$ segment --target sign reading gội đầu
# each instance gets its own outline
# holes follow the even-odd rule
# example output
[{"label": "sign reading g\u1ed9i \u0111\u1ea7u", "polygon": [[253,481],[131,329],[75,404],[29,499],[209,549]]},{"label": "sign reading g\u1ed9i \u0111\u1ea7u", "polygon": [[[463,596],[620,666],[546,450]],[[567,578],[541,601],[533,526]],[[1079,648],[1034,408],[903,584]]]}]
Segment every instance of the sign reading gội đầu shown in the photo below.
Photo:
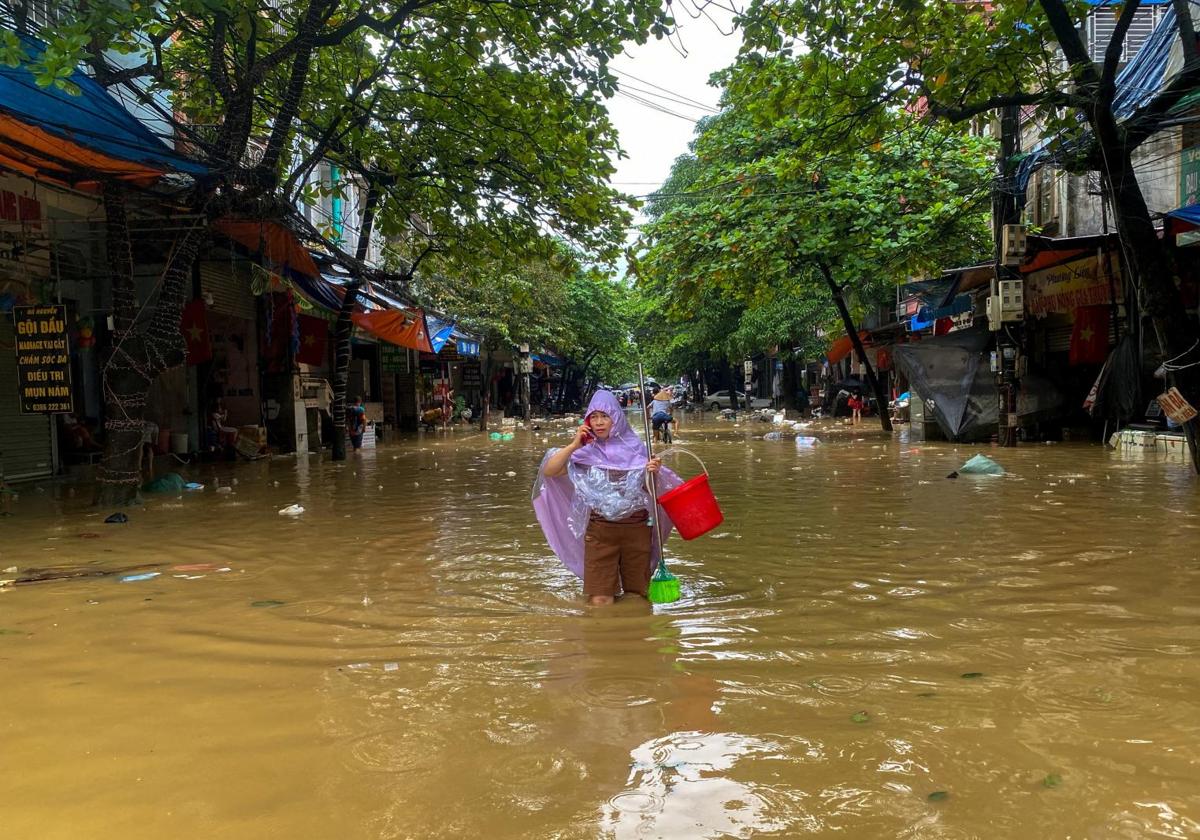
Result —
[{"label": "sign reading g\u1ed9i \u0111\u1ea7u", "polygon": [[19,393],[22,413],[68,413],[72,411],[71,374],[65,306],[57,305],[13,306],[14,329]]}]

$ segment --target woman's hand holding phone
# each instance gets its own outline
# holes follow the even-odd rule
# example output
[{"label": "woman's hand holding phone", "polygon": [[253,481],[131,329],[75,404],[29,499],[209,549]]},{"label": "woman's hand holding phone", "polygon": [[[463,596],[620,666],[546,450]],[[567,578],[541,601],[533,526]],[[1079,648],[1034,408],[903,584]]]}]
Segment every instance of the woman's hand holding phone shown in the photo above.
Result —
[{"label": "woman's hand holding phone", "polygon": [[589,424],[585,422],[578,429],[575,441],[577,448],[588,444],[595,440],[595,436]]}]

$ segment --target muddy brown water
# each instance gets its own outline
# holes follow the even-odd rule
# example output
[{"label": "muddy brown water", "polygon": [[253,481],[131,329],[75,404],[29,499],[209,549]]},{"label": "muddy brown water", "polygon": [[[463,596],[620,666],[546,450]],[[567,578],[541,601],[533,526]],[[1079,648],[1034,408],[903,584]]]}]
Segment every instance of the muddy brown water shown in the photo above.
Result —
[{"label": "muddy brown water", "polygon": [[[1127,460],[1093,445],[1030,446],[1008,451],[880,439],[874,432],[828,434],[816,450],[751,438],[765,428],[688,420],[678,441],[705,459],[728,520],[713,535],[669,548],[685,597],[667,608],[626,601],[604,611],[583,608],[577,583],[549,554],[531,514],[528,488],[550,432],[499,443],[464,431],[396,442],[337,466],[313,457],[193,471],[205,491],[152,499],[115,527],[60,488],[27,490],[0,526],[0,579],[7,567],[170,564],[154,579],[82,578],[0,591],[0,838],[607,838],[794,837],[903,838],[1174,838],[1200,835],[1200,489],[1181,464]],[[944,478],[977,450],[1010,468],[1005,478]],[[294,502],[307,510],[295,519],[276,512]]]}]

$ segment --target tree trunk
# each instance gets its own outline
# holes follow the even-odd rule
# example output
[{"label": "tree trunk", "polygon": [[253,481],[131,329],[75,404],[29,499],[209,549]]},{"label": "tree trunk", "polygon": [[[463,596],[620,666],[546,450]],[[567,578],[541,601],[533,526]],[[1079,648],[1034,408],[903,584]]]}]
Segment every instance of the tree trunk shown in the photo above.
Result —
[{"label": "tree trunk", "polygon": [[348,376],[352,353],[352,339],[354,327],[352,319],[362,282],[357,280],[347,286],[337,318],[334,331],[335,355],[333,386],[333,402],[331,408],[333,426],[332,457],[333,461],[342,461],[346,459],[347,432],[346,427],[346,400],[348,384]]},{"label": "tree trunk", "polygon": [[103,193],[106,221],[106,249],[113,290],[113,342],[101,372],[105,417],[105,446],[97,475],[95,502],[101,506],[126,505],[136,500],[141,484],[141,462],[146,403],[150,387],[162,372],[185,361],[186,345],[179,324],[190,285],[193,266],[206,225],[198,221],[175,242],[163,272],[160,292],[147,324],[139,330],[137,323],[140,308],[133,273],[132,247],[127,221],[124,186],[107,184]]},{"label": "tree trunk", "polygon": [[493,371],[492,348],[485,343],[483,352],[484,356],[481,362],[481,414],[479,422],[479,429],[483,432],[488,432],[488,417],[491,405],[492,384],[491,380]]},{"label": "tree trunk", "polygon": [[[1150,317],[1165,361],[1175,359],[1183,365],[1191,361],[1198,328],[1186,313],[1176,280],[1177,274],[1169,251],[1159,238],[1132,165],[1132,149],[1124,129],[1118,123],[1113,108],[1120,48],[1127,30],[1111,40],[1101,70],[1097,69],[1063,0],[1039,0],[1072,69],[1078,87],[1093,90],[1094,101],[1080,109],[1093,132],[1100,152],[1100,169],[1111,198],[1117,230],[1122,243],[1127,272],[1138,291],[1139,309]],[[1191,405],[1200,407],[1200,367],[1168,372],[1167,385],[1174,385]],[[1200,447],[1197,440],[1196,420],[1183,424],[1195,471],[1200,472]],[[1184,57],[1195,57],[1194,32],[1188,35],[1191,19],[1189,14],[1181,27]],[[1123,11],[1118,23],[1129,22]]]},{"label": "tree trunk", "polygon": [[523,372],[520,376],[521,406],[523,423],[528,428],[531,418],[531,374]]},{"label": "tree trunk", "polygon": [[781,391],[782,389],[782,406],[785,411],[798,411],[796,396],[797,386],[795,361],[789,358],[783,362]]},{"label": "tree trunk", "polygon": [[827,264],[822,261],[817,264],[829,287],[845,328],[857,355],[864,368],[866,376],[876,400],[882,430],[889,433],[893,431],[888,408],[888,401],[873,367],[867,357],[856,327],[847,308],[841,287],[837,284]]},{"label": "tree trunk", "polygon": [[[1164,360],[1178,359],[1178,364],[1186,364],[1198,358],[1195,343],[1200,332],[1187,314],[1176,282],[1177,272],[1171,256],[1156,231],[1135,174],[1130,156],[1118,145],[1105,142],[1116,129],[1115,123],[1102,127],[1108,120],[1093,121],[1098,141],[1104,146],[1107,169],[1104,174],[1112,199],[1116,224],[1129,263],[1127,276],[1131,277],[1137,288],[1141,311],[1150,317]],[[1200,367],[1192,367],[1167,373],[1167,386],[1175,386],[1190,404],[1200,408]],[[1197,422],[1193,420],[1183,424],[1194,468],[1200,474],[1200,446],[1197,439]]]},{"label": "tree trunk", "polygon": [[[347,433],[345,419],[349,368],[352,356],[353,320],[352,321],[362,283],[361,278],[356,278],[346,289],[335,325],[335,360],[333,390],[333,402],[331,408],[333,425],[332,460],[341,461],[346,459]],[[364,203],[363,215],[356,247],[356,259],[360,264],[366,261],[378,203],[379,191],[376,183],[372,180],[368,185]]]}]

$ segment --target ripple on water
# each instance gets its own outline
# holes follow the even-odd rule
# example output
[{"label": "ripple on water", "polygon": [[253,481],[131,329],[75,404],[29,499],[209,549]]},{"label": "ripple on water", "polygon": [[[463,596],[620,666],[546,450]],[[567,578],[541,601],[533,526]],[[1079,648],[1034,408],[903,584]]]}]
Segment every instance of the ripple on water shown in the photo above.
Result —
[{"label": "ripple on water", "polygon": [[310,599],[309,601],[296,601],[288,602],[274,609],[276,614],[281,614],[291,618],[304,619],[327,615],[337,610],[339,605]]},{"label": "ripple on water", "polygon": [[671,693],[669,685],[666,681],[650,677],[628,676],[604,676],[586,677],[572,684],[570,690],[571,694],[585,704],[601,706],[607,708],[628,708],[648,705],[665,698]]},{"label": "ripple on water", "polygon": [[664,803],[663,797],[651,793],[636,791],[625,791],[608,800],[608,804],[616,811],[627,814],[647,814],[659,812],[663,809]]},{"label": "ripple on water", "polygon": [[864,690],[868,685],[866,681],[856,677],[843,675],[822,675],[811,679],[810,684],[816,691],[825,696],[836,697],[843,697],[857,694]]},{"label": "ripple on water", "polygon": [[544,794],[548,789],[558,785],[568,785],[579,782],[588,776],[586,765],[566,749],[558,749],[547,751],[531,751],[527,749],[519,752],[508,751],[508,754],[488,763],[488,773],[496,786],[512,790],[530,789]]},{"label": "ripple on water", "polygon": [[438,734],[428,731],[419,731],[410,727],[398,727],[361,736],[350,743],[347,755],[354,760],[354,765],[372,772],[402,773],[428,769],[436,765],[443,745]]}]

